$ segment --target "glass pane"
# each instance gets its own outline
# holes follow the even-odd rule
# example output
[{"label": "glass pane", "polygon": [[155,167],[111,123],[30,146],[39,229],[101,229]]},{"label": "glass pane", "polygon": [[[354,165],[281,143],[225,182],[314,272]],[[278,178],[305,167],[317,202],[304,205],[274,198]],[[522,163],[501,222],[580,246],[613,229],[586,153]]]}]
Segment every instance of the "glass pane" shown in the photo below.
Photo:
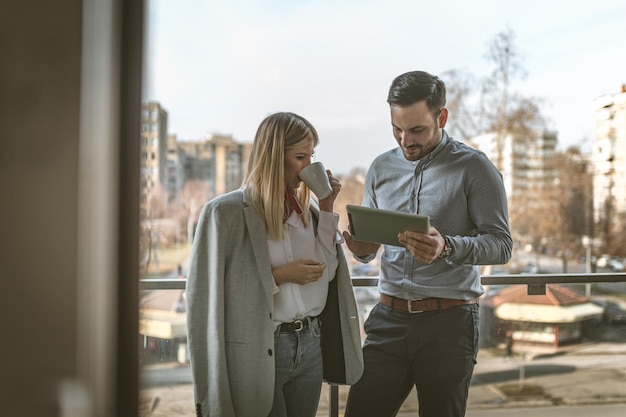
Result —
[{"label": "glass pane", "polygon": [[[213,2],[147,0],[146,89],[142,111],[142,211],[141,262],[142,279],[183,279],[199,210],[207,200],[239,187],[246,168],[247,153],[259,121],[273,111],[284,110],[302,113],[318,127],[321,142],[314,156],[342,179],[342,192],[337,202],[341,231],[348,228],[344,204],[361,204],[366,169],[376,156],[394,146],[385,94],[393,77],[422,63],[439,72],[448,84],[449,134],[486,153],[504,174],[515,246],[511,263],[482,268],[484,276],[517,275],[521,284],[540,274],[622,273],[626,254],[626,143],[623,35],[624,6],[616,3],[573,5],[565,16],[555,3],[528,4],[522,12],[509,4],[496,9],[479,1],[455,5],[458,18],[415,20],[415,16],[440,16],[440,4],[411,1],[299,2]],[[486,286],[481,303],[481,347],[469,394],[467,416],[625,415],[626,404],[626,283],[557,283],[542,296],[526,297],[526,285],[516,294],[509,282]],[[142,416],[194,416],[193,389],[186,347],[183,289],[143,291],[141,300]],[[528,69],[529,78],[505,79],[497,97],[475,93],[494,90],[479,80],[502,81],[490,78],[494,67],[484,59],[491,41],[500,36],[513,41],[519,62],[509,70]],[[502,136],[486,130],[469,132],[481,122],[498,120],[500,106],[494,105],[494,97],[522,105],[516,115],[495,128],[523,127]],[[363,323],[379,296],[375,287],[359,287],[355,290]],[[347,256],[353,277],[378,277],[380,257],[365,265]],[[412,392],[398,415],[417,416],[416,392]],[[330,389],[323,388],[318,415],[327,417]],[[348,387],[338,387],[339,410],[342,414]],[[467,15],[480,30],[467,37]],[[502,22],[514,22],[508,30]],[[480,13],[483,7],[494,13]]]},{"label": "glass pane", "polygon": [[156,290],[154,291],[143,291],[140,303],[140,321],[139,326],[141,346],[140,358],[141,368],[140,415],[145,416],[195,416],[191,371],[189,366],[187,344],[184,290]]},{"label": "glass pane", "polygon": [[[626,412],[626,326],[606,322],[600,318],[586,323],[583,329],[585,336],[583,342],[567,344],[556,350],[540,345],[517,346],[509,352],[503,339],[497,344],[481,338],[481,349],[469,392],[467,416],[499,415],[512,417],[521,408],[530,408],[534,416],[553,416],[565,406],[586,409],[593,415],[618,416],[612,412]],[[140,326],[142,342],[142,388],[140,394],[143,416],[194,416],[192,379],[188,362],[184,329],[184,314],[178,310],[184,305],[183,290],[161,290],[144,293]],[[374,287],[356,287],[355,292],[363,323],[377,299]],[[417,411],[416,391],[413,391],[402,407],[399,416],[415,416]],[[329,416],[330,387],[324,386],[317,416]],[[338,387],[339,411],[343,413],[348,387]],[[481,330],[484,334],[497,335],[502,329],[489,329],[489,320],[484,320]],[[538,332],[547,336],[554,335],[554,327],[543,326]],[[493,314],[483,302],[481,317],[486,318]],[[532,325],[525,330],[532,330]]]}]

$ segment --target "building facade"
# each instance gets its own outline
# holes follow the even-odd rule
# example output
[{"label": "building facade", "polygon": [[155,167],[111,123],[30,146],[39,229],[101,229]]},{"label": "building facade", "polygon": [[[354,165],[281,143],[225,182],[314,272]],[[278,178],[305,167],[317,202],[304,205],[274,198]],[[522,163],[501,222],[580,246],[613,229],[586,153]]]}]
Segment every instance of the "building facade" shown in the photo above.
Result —
[{"label": "building facade", "polygon": [[532,137],[521,137],[508,133],[503,134],[489,133],[473,138],[472,143],[475,147],[485,153],[498,169],[502,173],[508,198],[512,200],[542,190],[548,189],[553,185],[556,175],[554,163],[554,158],[557,152],[558,139],[556,133],[547,131]]},{"label": "building facade", "polygon": [[472,139],[472,144],[486,154],[502,174],[509,199],[514,199],[534,190],[544,189],[551,186],[556,175],[553,162],[557,151],[558,138],[556,132],[545,132],[531,138],[525,137],[521,138],[513,134],[507,133],[499,136],[495,133],[488,133]]},{"label": "building facade", "polygon": [[168,112],[157,102],[142,103],[141,116],[141,140],[140,163],[140,172],[142,196],[142,201],[146,201],[147,196],[158,184],[167,188],[168,140]]},{"label": "building facade", "polygon": [[506,287],[491,298],[486,299],[483,305],[492,311],[497,320],[493,329],[501,329],[499,337],[494,337],[495,341],[506,342],[503,337],[510,338],[515,351],[528,351],[534,348],[547,348],[556,351],[560,346],[582,342],[586,321],[602,319],[603,308],[591,303],[587,297],[582,296],[567,288],[554,284],[546,285],[546,293],[542,295],[529,295],[527,285],[514,285]]},{"label": "building facade", "polygon": [[251,144],[238,142],[230,135],[211,135],[199,141],[179,141],[176,135],[168,133],[168,112],[157,102],[142,103],[141,120],[141,142],[140,165],[142,197],[145,203],[149,194],[155,187],[160,186],[167,192],[169,202],[176,198],[187,180],[199,180],[208,182],[211,196],[220,195],[240,187],[247,168]]},{"label": "building facade", "polygon": [[246,171],[251,147],[251,143],[237,143],[231,135],[211,135],[200,141],[190,141],[178,142],[181,157],[181,174],[184,179],[183,183],[188,180],[199,180],[208,182],[211,196],[217,196],[241,187]]},{"label": "building facade", "polygon": [[591,160],[593,168],[593,202],[594,220],[596,224],[596,235],[602,238],[610,247],[614,237],[622,233],[626,227],[626,85],[622,85],[618,93],[601,96],[594,101],[594,117],[595,121]]},{"label": "building facade", "polygon": [[546,131],[529,137],[510,133],[499,134],[489,133],[473,138],[470,144],[484,152],[502,174],[507,196],[511,225],[516,240],[542,245],[550,244],[544,238],[540,238],[540,234],[548,235],[548,229],[543,227],[543,232],[538,232],[539,226],[534,218],[529,217],[528,213],[535,213],[540,217],[545,218],[547,223],[553,223],[544,213],[556,213],[558,209],[558,203],[554,198],[554,192],[558,184],[558,177],[556,163],[558,138],[555,132]]},{"label": "building facade", "polygon": [[180,189],[181,189],[184,183],[184,178],[181,161],[184,161],[184,155],[181,148],[178,145],[177,135],[172,134],[168,135],[167,144],[166,173],[166,188],[168,196],[168,200],[171,201],[176,198]]}]

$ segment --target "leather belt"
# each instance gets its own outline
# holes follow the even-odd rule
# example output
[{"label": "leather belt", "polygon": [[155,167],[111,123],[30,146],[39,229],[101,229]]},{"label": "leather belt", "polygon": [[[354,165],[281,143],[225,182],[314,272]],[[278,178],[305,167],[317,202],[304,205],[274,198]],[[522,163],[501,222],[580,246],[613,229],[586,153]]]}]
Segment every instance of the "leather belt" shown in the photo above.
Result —
[{"label": "leather belt", "polygon": [[279,327],[279,332],[284,333],[298,333],[307,330],[309,326],[309,322],[310,322],[316,319],[316,317],[311,317],[310,319],[306,318],[293,321],[295,322],[286,323],[282,323]]},{"label": "leather belt", "polygon": [[428,298],[420,300],[406,300],[384,294],[381,294],[380,299],[381,303],[393,309],[397,309],[411,313],[419,313],[429,311],[434,311],[447,309],[453,307],[464,305],[477,304],[479,299],[462,300],[441,298]]}]

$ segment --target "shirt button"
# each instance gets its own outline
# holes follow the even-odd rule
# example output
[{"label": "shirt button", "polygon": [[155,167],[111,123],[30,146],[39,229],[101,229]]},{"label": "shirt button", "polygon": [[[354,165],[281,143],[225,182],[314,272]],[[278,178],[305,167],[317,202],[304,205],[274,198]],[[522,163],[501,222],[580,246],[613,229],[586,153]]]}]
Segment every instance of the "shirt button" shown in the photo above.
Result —
[{"label": "shirt button", "polygon": [[268,349],[268,355],[271,356],[273,355],[272,349]]}]

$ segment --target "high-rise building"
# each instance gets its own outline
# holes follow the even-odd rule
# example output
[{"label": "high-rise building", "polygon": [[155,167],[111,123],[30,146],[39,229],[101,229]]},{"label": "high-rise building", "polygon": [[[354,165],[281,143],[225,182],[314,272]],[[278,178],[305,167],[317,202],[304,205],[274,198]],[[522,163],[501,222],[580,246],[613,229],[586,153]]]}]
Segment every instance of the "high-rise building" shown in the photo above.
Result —
[{"label": "high-rise building", "polygon": [[181,168],[184,181],[197,179],[209,182],[211,196],[217,196],[235,189],[241,186],[246,170],[250,151],[251,143],[244,143],[236,142],[231,135],[215,135],[207,137],[201,141],[187,141],[177,143],[182,151],[181,156]]},{"label": "high-rise building", "polygon": [[236,142],[231,135],[211,135],[199,141],[179,141],[176,135],[168,133],[168,112],[157,102],[142,103],[141,120],[141,146],[140,161],[142,202],[147,203],[149,195],[156,187],[160,187],[159,194],[166,195],[170,201],[175,199],[187,180],[199,180],[206,181],[212,196],[220,195],[237,188],[241,185],[248,161],[251,144]]},{"label": "high-rise building", "polygon": [[556,132],[547,131],[532,137],[522,137],[507,133],[500,135],[493,133],[489,133],[473,138],[471,142],[474,146],[486,154],[502,174],[509,202],[522,197],[529,201],[540,201],[533,198],[533,194],[543,192],[553,186],[556,176],[554,162],[558,141]]},{"label": "high-rise building", "polygon": [[182,187],[184,182],[184,178],[181,161],[184,157],[182,150],[178,145],[177,135],[172,134],[168,135],[167,144],[166,173],[166,188],[169,201],[171,201],[175,198]]},{"label": "high-rise building", "polygon": [[177,136],[173,134],[168,134],[168,112],[157,102],[142,103],[141,136],[141,166],[142,188],[147,194],[159,184],[168,194],[170,200],[174,198],[183,186],[185,181],[191,179],[199,179],[208,181],[213,195],[219,195],[232,190],[240,186],[248,160],[250,144],[236,142],[231,135],[211,135],[200,141],[178,141]]},{"label": "high-rise building", "polygon": [[597,226],[596,235],[606,240],[609,245],[612,236],[623,231],[626,226],[626,85],[622,85],[618,93],[605,95],[597,98],[594,102],[595,125],[591,161],[593,168],[593,192],[594,220]]},{"label": "high-rise building", "polygon": [[488,133],[475,138],[470,142],[486,154],[502,174],[508,202],[509,218],[514,239],[527,243],[540,246],[551,245],[549,238],[553,232],[549,229],[556,224],[550,220],[550,213],[558,212],[558,203],[554,197],[557,185],[557,177],[555,163],[556,158],[557,136],[555,132],[544,131],[529,135],[509,133]]},{"label": "high-rise building", "polygon": [[141,120],[141,142],[140,165],[141,188],[144,194],[144,201],[147,194],[157,186],[167,187],[167,183],[166,179],[167,173],[168,123],[168,112],[157,102],[149,102],[147,103],[142,103]]}]

